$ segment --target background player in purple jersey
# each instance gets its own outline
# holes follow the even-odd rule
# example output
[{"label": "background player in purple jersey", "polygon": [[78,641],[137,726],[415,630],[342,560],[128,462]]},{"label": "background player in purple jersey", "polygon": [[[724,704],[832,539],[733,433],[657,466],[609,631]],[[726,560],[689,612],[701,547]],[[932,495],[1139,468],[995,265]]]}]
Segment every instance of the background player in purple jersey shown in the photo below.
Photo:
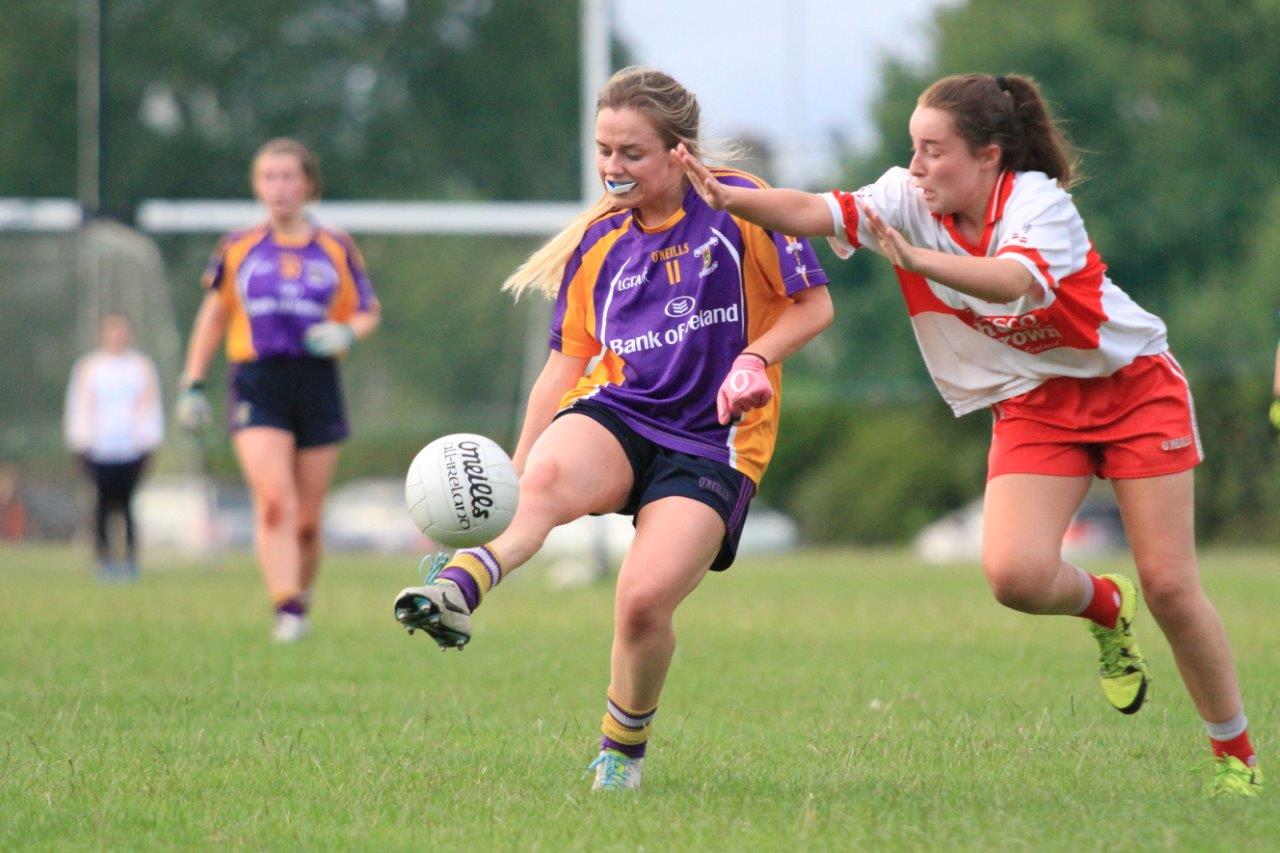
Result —
[{"label": "background player in purple jersey", "polygon": [[[699,108],[694,96],[663,72],[629,67],[611,77],[597,100],[597,165],[606,193],[596,205],[530,258],[503,286],[517,294],[531,288],[556,297],[548,360],[530,395],[523,428],[513,458],[521,475],[519,509],[509,529],[487,546],[459,551],[428,585],[404,590],[396,600],[397,619],[431,634],[442,646],[461,645],[470,638],[470,615],[490,588],[536,553],[552,528],[593,512],[634,514],[636,533],[617,580],[611,674],[600,754],[592,764],[597,789],[627,789],[639,786],[641,761],[675,645],[672,613],[710,570],[726,570],[733,559],[746,511],[773,449],[778,423],[781,362],[830,324],[833,311],[824,276],[809,245],[710,209],[692,190],[672,152],[680,142],[698,151]],[[763,185],[746,173],[721,168],[721,178],[747,188]]]},{"label": "background player in purple jersey", "polygon": [[235,449],[254,501],[256,548],[275,613],[274,639],[283,643],[300,639],[307,630],[306,615],[321,553],[320,512],[348,429],[335,360],[379,325],[380,309],[360,254],[348,236],[313,224],[305,214],[305,205],[318,197],[320,185],[317,162],[305,145],[290,139],[275,139],[261,146],[250,169],[254,195],[267,208],[268,222],[222,239],[202,279],[206,292],[194,323],[175,418],[188,429],[199,429],[210,420],[209,406],[203,392],[204,376],[219,342],[225,336],[230,369],[229,422]]}]

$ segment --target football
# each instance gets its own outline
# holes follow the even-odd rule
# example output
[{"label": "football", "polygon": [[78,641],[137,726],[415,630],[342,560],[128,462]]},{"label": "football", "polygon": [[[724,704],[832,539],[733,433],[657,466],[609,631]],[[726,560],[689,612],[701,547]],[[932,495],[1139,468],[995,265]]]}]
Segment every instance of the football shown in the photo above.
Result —
[{"label": "football", "polygon": [[406,475],[405,498],[410,515],[418,529],[438,544],[452,548],[474,547],[491,541],[506,529],[515,514],[518,498],[517,476],[510,458],[498,444],[485,436],[459,432],[433,440],[415,456]]}]

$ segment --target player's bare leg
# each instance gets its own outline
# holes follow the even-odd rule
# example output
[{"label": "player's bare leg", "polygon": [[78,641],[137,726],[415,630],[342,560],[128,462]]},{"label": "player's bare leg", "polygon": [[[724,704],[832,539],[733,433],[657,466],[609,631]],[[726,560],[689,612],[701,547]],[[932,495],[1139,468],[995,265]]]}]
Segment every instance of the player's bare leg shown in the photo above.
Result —
[{"label": "player's bare leg", "polygon": [[1081,583],[1078,571],[1061,559],[1063,537],[1072,517],[1081,504],[1091,484],[1092,477],[1066,477],[1026,474],[1007,474],[990,479],[986,487],[983,515],[983,565],[987,580],[997,601],[1010,608],[1032,614],[1073,614],[1078,612],[1081,595]]},{"label": "player's bare leg", "polygon": [[255,520],[255,547],[268,592],[277,612],[277,634],[283,621],[288,623],[283,640],[295,639],[302,634],[297,620],[302,617],[301,557],[297,533],[299,513],[293,461],[295,452],[294,437],[290,432],[269,427],[247,427],[234,433],[233,443],[252,498]]},{"label": "player's bare leg", "polygon": [[676,607],[698,586],[718,552],[725,533],[724,522],[718,513],[706,504],[685,497],[670,497],[645,505],[637,516],[636,534],[619,573],[615,597],[615,629],[611,663],[610,694],[631,708],[648,708],[656,706],[675,647],[673,617]]},{"label": "player's bare leg", "polygon": [[988,484],[984,508],[984,568],[995,598],[1008,607],[1033,614],[1075,614],[1086,618],[1099,649],[1099,679],[1104,695],[1114,708],[1126,714],[1136,713],[1144,704],[1150,680],[1146,664],[1137,646],[1132,627],[1138,600],[1132,581],[1120,575],[1093,576],[1061,560],[1061,541],[1073,515],[1084,499],[1093,478],[1088,476],[1066,477],[1029,474],[1012,474],[993,478]]},{"label": "player's bare leg", "polygon": [[615,599],[615,628],[611,659],[611,678],[602,728],[604,737],[600,756],[592,764],[596,790],[627,790],[640,786],[642,756],[676,645],[673,618],[677,606],[697,587],[715,558],[725,534],[725,525],[719,514],[706,504],[683,497],[667,497],[644,506],[637,515],[636,535],[620,569]]},{"label": "player's bare leg", "polygon": [[1215,753],[1221,757],[1235,755],[1245,767],[1254,767],[1257,759],[1249,742],[1241,695],[1230,647],[1219,616],[1205,594],[1199,576],[1194,537],[1194,471],[1148,478],[1115,480],[1114,486],[1136,563],[1146,603],[1169,642],[1177,666],[1196,709],[1205,722]]},{"label": "player's bare leg", "polygon": [[321,525],[324,501],[332,481],[339,457],[340,446],[335,444],[297,450],[295,462],[295,479],[299,504],[297,533],[301,565],[300,582],[302,593],[309,593],[314,584],[323,548]]},{"label": "player's bare leg", "polygon": [[537,552],[553,528],[591,513],[613,512],[623,507],[634,482],[631,465],[617,439],[603,426],[591,418],[580,415],[567,415],[552,422],[534,444],[519,483],[519,504],[511,525],[488,546],[501,561],[505,574],[523,564]]}]

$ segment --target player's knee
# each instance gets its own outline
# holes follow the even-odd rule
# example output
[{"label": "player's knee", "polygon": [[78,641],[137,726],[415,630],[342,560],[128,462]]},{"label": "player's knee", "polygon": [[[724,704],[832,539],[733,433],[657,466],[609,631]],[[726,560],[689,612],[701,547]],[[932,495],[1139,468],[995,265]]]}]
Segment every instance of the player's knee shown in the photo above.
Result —
[{"label": "player's knee", "polygon": [[1143,579],[1142,587],[1143,597],[1147,606],[1153,614],[1163,617],[1176,617],[1193,611],[1207,602],[1197,579],[1189,580],[1181,573],[1148,573]]},{"label": "player's knee", "polygon": [[299,522],[298,531],[298,538],[300,546],[304,549],[310,549],[316,547],[319,539],[319,522],[315,519],[305,519]]},{"label": "player's knee", "polygon": [[1036,612],[1040,605],[1045,587],[1043,579],[1046,575],[1045,568],[1056,568],[1059,558],[1055,553],[1051,560],[1033,553],[1016,551],[1004,551],[985,553],[983,562],[985,575],[993,596],[1001,605],[1023,612]]},{"label": "player's knee", "polygon": [[257,496],[256,505],[259,524],[268,529],[277,529],[290,522],[296,513],[294,503],[283,491],[269,490],[264,490]]},{"label": "player's knee", "polygon": [[658,590],[642,589],[619,591],[616,612],[617,630],[620,636],[633,639],[670,629],[672,613],[664,597]]},{"label": "player's knee", "polygon": [[535,517],[548,519],[553,525],[577,516],[565,516],[565,508],[573,504],[572,495],[566,493],[561,465],[555,458],[543,457],[529,462],[520,478],[519,485],[519,503],[521,512]]},{"label": "player's knee", "polygon": [[520,503],[528,501],[536,502],[553,500],[560,477],[560,466],[554,458],[541,457],[529,461],[519,480]]}]

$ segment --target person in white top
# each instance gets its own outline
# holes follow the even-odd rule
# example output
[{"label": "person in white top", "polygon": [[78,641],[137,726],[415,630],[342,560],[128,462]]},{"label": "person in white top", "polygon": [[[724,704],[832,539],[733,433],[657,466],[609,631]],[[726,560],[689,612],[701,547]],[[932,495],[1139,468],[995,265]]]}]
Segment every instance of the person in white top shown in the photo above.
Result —
[{"label": "person in white top", "polygon": [[1111,282],[1069,194],[1076,158],[1031,78],[958,75],[937,81],[921,95],[908,125],[914,151],[908,168],[892,168],[875,183],[851,193],[812,194],[783,188],[745,192],[719,182],[687,152],[675,152],[706,202],[770,229],[800,236],[827,236],[843,258],[863,245],[893,262],[923,357],[941,394],[957,415],[989,407],[995,418],[984,507],[983,564],[990,587],[999,603],[1030,614],[1075,614],[1085,617],[1100,646],[1103,694],[1121,713],[1134,714],[1146,698],[1149,674],[1132,634],[1137,590],[1123,575],[1093,576],[1061,560],[1061,539],[1095,476],[1112,479],[1147,602],[1171,646],[1180,672],[1206,727],[1216,760],[1211,791],[1255,796],[1262,787],[1225,631],[1199,580],[1194,541],[1192,469],[1203,459],[1187,379],[1167,348],[1165,326]]},{"label": "person in white top", "polygon": [[[80,358],[73,367],[66,397],[64,428],[67,445],[76,453],[95,486],[94,538],[99,575],[105,580],[137,578],[137,532],[130,504],[150,453],[163,439],[163,415],[156,369],[150,358],[131,347],[131,330],[128,320],[120,314],[107,314],[100,321],[100,346]],[[114,516],[122,517],[125,539],[123,552],[111,542]]]}]

